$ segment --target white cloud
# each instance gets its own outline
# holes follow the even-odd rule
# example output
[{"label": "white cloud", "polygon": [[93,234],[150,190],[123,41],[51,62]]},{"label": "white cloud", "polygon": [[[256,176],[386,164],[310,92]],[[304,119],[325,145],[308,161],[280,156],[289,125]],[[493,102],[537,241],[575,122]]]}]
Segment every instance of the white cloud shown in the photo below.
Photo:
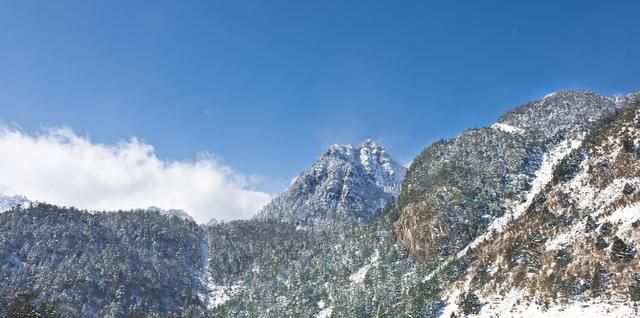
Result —
[{"label": "white cloud", "polygon": [[194,161],[162,161],[155,155],[153,147],[134,138],[114,145],[94,143],[87,138],[78,136],[68,128],[51,129],[37,135],[30,135],[14,128],[0,127],[0,193],[9,195],[20,194],[35,200],[92,210],[110,210],[140,208],[156,206],[166,209],[184,209],[199,223],[207,222],[212,217],[224,220],[249,218],[271,199],[269,194],[253,190],[250,178],[237,174],[228,166],[221,164],[210,155],[201,155]]}]

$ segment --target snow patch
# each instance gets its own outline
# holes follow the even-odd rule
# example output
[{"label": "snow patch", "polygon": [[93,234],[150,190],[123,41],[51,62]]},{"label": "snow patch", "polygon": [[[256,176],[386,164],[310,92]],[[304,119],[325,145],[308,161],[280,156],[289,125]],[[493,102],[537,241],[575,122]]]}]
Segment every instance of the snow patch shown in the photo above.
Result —
[{"label": "snow patch", "polygon": [[556,236],[555,238],[545,243],[545,251],[552,251],[559,250],[561,249],[570,243],[574,241],[580,236],[582,236],[583,232],[585,228],[585,222],[578,222],[568,231]]},{"label": "snow patch", "polygon": [[553,92],[551,93],[550,93],[544,96],[544,99],[547,99],[552,97],[556,95],[557,93],[558,92]]},{"label": "snow patch", "polygon": [[327,318],[331,317],[333,311],[333,307],[328,307],[321,310],[321,311],[317,313],[315,317],[318,318]]},{"label": "snow patch", "polygon": [[348,278],[353,282],[357,284],[362,284],[370,268],[378,265],[379,257],[379,252],[376,250],[369,260],[368,264],[365,265],[359,269]]},{"label": "snow patch", "polygon": [[614,302],[596,302],[577,301],[566,304],[552,304],[547,308],[543,308],[542,306],[524,301],[525,293],[520,290],[512,290],[503,297],[486,300],[479,314],[471,317],[520,317],[524,318],[533,317],[566,318],[605,317],[637,317],[638,313],[629,303],[624,301]]},{"label": "snow patch", "polygon": [[640,203],[635,203],[635,204],[619,209],[615,211],[605,219],[613,224],[619,224],[615,235],[616,235],[622,238],[633,239],[630,234],[630,233],[635,231],[632,224],[640,219]]},{"label": "snow patch", "polygon": [[202,282],[206,289],[205,293],[200,295],[204,302],[210,310],[220,306],[238,294],[242,287],[241,285],[216,285],[209,271],[209,251],[208,246],[203,239],[201,242],[201,258],[203,270],[202,275]]},{"label": "snow patch", "polygon": [[234,297],[238,294],[242,287],[241,285],[231,285],[227,286],[223,285],[209,285],[208,288],[209,288],[211,297],[208,303],[208,308],[213,309],[218,307],[222,305]]},{"label": "snow patch", "polygon": [[581,168],[583,172],[579,174],[569,183],[569,188],[574,197],[579,198],[578,205],[579,208],[587,210],[600,211],[602,210],[616,201],[623,195],[623,190],[626,184],[635,185],[640,185],[640,178],[619,178],[614,180],[602,189],[592,186],[587,179],[588,174],[584,172],[588,170],[588,165],[584,162]]},{"label": "snow patch", "polygon": [[496,123],[491,126],[491,128],[505,132],[510,133],[514,133],[521,134],[525,131],[521,128],[506,124],[502,123]]},{"label": "snow patch", "polygon": [[446,303],[445,307],[440,310],[439,317],[445,318],[452,317],[453,314],[459,310],[459,307],[456,302],[460,294],[460,290],[455,289],[457,290],[452,291],[447,300]]},{"label": "snow patch", "polygon": [[[604,220],[599,220],[611,205],[617,201],[622,196],[625,185],[630,184],[636,186],[640,184],[640,178],[619,178],[614,180],[602,189],[591,186],[587,180],[587,166],[583,163],[582,171],[568,184],[567,192],[576,200],[578,207],[586,211],[593,211],[589,214],[599,222],[605,222],[609,221],[614,224],[620,222],[622,223],[615,234],[620,237],[633,239],[628,234],[633,229],[631,224],[640,218],[640,205],[637,204],[616,210],[611,215],[604,217]],[[573,242],[574,242],[585,236],[584,230],[586,225],[584,221],[580,221],[575,223],[569,230],[558,235],[545,244],[546,251],[551,251],[558,250]]]}]

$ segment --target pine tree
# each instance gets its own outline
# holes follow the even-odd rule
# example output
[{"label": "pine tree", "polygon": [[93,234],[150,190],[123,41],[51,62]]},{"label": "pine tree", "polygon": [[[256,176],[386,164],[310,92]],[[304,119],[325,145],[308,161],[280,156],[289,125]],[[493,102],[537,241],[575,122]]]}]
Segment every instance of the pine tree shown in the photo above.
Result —
[{"label": "pine tree", "polygon": [[35,301],[36,295],[31,293],[25,293],[21,294],[18,294],[13,300],[9,307],[7,318],[32,318],[38,317],[36,310],[32,304],[34,299]]},{"label": "pine tree", "polygon": [[606,291],[608,287],[608,274],[600,262],[595,265],[593,273],[589,282],[591,293],[593,297],[597,297],[602,295]]},{"label": "pine tree", "polygon": [[465,295],[464,295],[462,299],[461,306],[463,313],[467,316],[473,314],[477,314],[480,312],[481,306],[478,296],[474,293],[470,292]]},{"label": "pine tree", "polygon": [[633,246],[627,244],[616,236],[613,241],[611,249],[611,259],[616,262],[621,260],[628,261],[634,257],[636,252]]}]

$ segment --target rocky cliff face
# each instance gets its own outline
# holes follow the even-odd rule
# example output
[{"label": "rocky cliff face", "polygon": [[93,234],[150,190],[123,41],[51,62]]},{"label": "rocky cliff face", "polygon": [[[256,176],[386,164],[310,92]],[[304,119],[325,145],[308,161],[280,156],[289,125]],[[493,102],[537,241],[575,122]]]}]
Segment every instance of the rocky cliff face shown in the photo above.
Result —
[{"label": "rocky cliff face", "polygon": [[585,91],[563,91],[549,95],[543,99],[526,104],[504,115],[492,127],[469,130],[457,138],[438,142],[426,148],[414,161],[404,183],[399,200],[401,216],[395,226],[398,238],[420,259],[436,256],[449,256],[459,251],[475,238],[486,232],[490,225],[505,215],[510,214],[529,199],[534,191],[540,191],[544,183],[544,173],[570,152],[571,148],[580,144],[586,134],[592,130],[600,120],[613,115],[634,101],[636,95],[605,97]]},{"label": "rocky cliff face", "polygon": [[339,225],[357,223],[368,220],[388,202],[394,199],[400,193],[400,186],[407,169],[393,161],[383,147],[370,140],[357,146],[349,145],[333,145],[313,164],[311,168],[298,176],[289,189],[262,209],[257,218],[263,220],[275,220],[296,225],[329,228]]}]

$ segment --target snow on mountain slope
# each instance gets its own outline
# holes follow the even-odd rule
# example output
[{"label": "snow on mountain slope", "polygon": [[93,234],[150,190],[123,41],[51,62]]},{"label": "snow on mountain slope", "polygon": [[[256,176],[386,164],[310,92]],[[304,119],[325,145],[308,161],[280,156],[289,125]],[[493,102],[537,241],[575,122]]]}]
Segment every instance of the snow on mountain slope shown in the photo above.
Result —
[{"label": "snow on mountain slope", "polygon": [[216,284],[209,269],[210,258],[209,257],[209,248],[204,238],[201,243],[201,260],[203,264],[201,278],[202,284],[206,288],[199,296],[201,300],[210,311],[222,305],[233,297],[243,287],[240,285],[232,285],[228,286]]},{"label": "snow on mountain slope", "polygon": [[435,270],[425,277],[425,281],[431,279],[438,271],[447,266],[453,261],[463,257],[471,250],[493,238],[496,235],[501,233],[511,225],[512,221],[519,218],[530,207],[534,200],[544,189],[547,184],[552,180],[555,168],[573,150],[578,148],[581,144],[583,140],[579,139],[564,142],[544,156],[541,167],[535,172],[535,176],[531,188],[527,194],[525,202],[513,204],[508,208],[508,212],[501,217],[495,219],[489,226],[485,233],[477,237],[463,249],[453,256],[442,262],[438,269]]},{"label": "snow on mountain slope", "polygon": [[490,300],[488,304],[483,308],[479,314],[472,316],[486,318],[502,317],[535,318],[580,318],[595,317],[622,318],[638,317],[638,311],[622,300],[615,302],[597,301],[577,301],[565,304],[561,304],[553,306],[546,306],[543,304],[533,304],[522,302],[522,299],[526,298],[527,292],[520,290],[512,290],[505,295],[495,299]]},{"label": "snow on mountain slope", "polygon": [[607,97],[585,91],[561,91],[542,99],[528,103],[502,115],[492,127],[467,130],[456,138],[437,142],[428,147],[415,159],[403,185],[403,190],[398,199],[402,213],[395,226],[398,237],[411,251],[414,256],[423,260],[433,257],[449,257],[457,253],[479,236],[491,231],[504,216],[510,214],[513,206],[525,202],[537,180],[536,172],[540,170],[544,160],[552,151],[568,141],[579,140],[604,118],[614,115],[633,101],[634,95]]},{"label": "snow on mountain slope", "polygon": [[357,146],[351,145],[333,145],[313,164],[311,168],[298,176],[288,190],[263,208],[256,218],[277,220],[298,225],[326,227],[363,221],[369,219],[388,202],[396,197],[400,191],[402,181],[406,172],[406,168],[392,160],[383,147],[369,139]]},{"label": "snow on mountain slope", "polygon": [[449,285],[444,294],[447,300],[442,318],[454,313],[461,314],[467,309],[466,315],[482,317],[548,317],[636,317],[640,311],[630,303],[640,300],[640,261],[636,255],[640,240],[640,136],[640,105],[627,109],[607,120],[590,133],[580,147],[576,147],[551,170],[552,177],[520,215],[513,216],[501,231],[492,231],[485,240],[464,249],[464,256],[472,259],[464,275]]},{"label": "snow on mountain slope", "polygon": [[373,178],[375,184],[385,192],[397,197],[400,191],[400,187],[406,173],[406,169],[401,165],[392,160],[383,147],[377,144],[372,139],[368,139],[358,147],[360,163],[364,168],[368,175]]},{"label": "snow on mountain slope", "polygon": [[491,126],[491,128],[492,128],[506,132],[511,133],[523,133],[524,131],[523,129],[513,126],[506,124],[500,123],[496,123]]},{"label": "snow on mountain slope", "polygon": [[19,206],[24,207],[30,206],[32,202],[25,197],[23,196],[8,196],[0,195],[0,213],[7,211]]}]

